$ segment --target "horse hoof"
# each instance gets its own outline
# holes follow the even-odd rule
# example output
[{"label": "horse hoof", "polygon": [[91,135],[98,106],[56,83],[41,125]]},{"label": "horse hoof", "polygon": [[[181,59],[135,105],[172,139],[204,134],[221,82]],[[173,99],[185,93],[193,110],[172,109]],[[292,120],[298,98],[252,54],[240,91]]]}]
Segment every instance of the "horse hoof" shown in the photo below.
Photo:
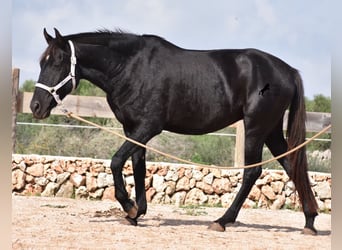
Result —
[{"label": "horse hoof", "polygon": [[210,230],[216,231],[219,232],[223,232],[225,231],[225,227],[223,227],[218,223],[215,222],[211,224],[208,228]]},{"label": "horse hoof", "polygon": [[130,210],[128,211],[127,212],[128,217],[132,218],[136,218],[138,214],[138,207],[135,201],[134,204]]},{"label": "horse hoof", "polygon": [[126,220],[121,221],[121,224],[126,225],[130,225],[137,226],[137,220],[135,219],[133,219],[128,216],[127,215],[124,219]]},{"label": "horse hoof", "polygon": [[317,231],[315,229],[311,228],[309,228],[305,227],[302,231],[302,234],[307,235],[313,235],[313,236],[317,235]]}]

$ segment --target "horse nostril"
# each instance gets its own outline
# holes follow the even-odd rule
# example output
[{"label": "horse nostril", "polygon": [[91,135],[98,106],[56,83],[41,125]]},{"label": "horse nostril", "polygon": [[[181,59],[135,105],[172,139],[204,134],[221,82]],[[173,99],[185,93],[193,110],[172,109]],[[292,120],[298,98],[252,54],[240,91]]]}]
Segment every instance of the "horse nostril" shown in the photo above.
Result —
[{"label": "horse nostril", "polygon": [[40,105],[38,101],[36,101],[32,103],[31,108],[33,113],[37,113],[40,109]]}]

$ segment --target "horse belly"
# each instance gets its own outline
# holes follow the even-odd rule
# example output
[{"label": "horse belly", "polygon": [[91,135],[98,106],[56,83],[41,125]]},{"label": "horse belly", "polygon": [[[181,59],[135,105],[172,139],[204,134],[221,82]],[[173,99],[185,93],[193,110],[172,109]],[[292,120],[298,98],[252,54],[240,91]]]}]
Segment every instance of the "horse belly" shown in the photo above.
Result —
[{"label": "horse belly", "polygon": [[201,108],[196,110],[180,109],[171,116],[165,124],[164,129],[172,132],[184,134],[190,134],[197,135],[204,134],[216,131],[222,129],[235,122],[242,118],[242,113],[237,110],[233,113],[227,109],[208,110]]}]

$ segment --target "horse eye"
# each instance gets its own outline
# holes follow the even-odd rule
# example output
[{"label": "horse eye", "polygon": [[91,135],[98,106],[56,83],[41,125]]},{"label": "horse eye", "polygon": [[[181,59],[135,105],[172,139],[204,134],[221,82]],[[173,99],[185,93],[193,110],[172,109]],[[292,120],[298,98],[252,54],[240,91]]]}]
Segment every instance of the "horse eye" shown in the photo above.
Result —
[{"label": "horse eye", "polygon": [[50,54],[49,54],[45,57],[45,61],[48,61],[49,57],[50,59]]}]

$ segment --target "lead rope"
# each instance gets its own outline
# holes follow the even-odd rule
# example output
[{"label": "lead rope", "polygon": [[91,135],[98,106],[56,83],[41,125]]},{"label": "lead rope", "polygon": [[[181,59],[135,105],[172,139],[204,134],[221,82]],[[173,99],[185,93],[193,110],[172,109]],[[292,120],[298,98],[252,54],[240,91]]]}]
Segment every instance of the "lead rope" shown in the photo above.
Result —
[{"label": "lead rope", "polygon": [[68,117],[71,117],[75,119],[103,130],[113,134],[123,139],[133,143],[148,150],[152,151],[156,153],[175,160],[184,163],[199,167],[213,169],[245,169],[257,167],[274,161],[284,157],[290,154],[303,147],[327,131],[331,128],[331,124],[322,129],[322,130],[301,144],[286,152],[270,159],[261,162],[243,166],[223,166],[209,165],[197,163],[192,162],[164,152],[158,150],[147,145],[141,143],[133,139],[129,138],[122,134],[118,132],[111,130],[110,129],[89,121],[80,117],[80,116],[76,115],[64,108],[62,108],[63,113]]}]

